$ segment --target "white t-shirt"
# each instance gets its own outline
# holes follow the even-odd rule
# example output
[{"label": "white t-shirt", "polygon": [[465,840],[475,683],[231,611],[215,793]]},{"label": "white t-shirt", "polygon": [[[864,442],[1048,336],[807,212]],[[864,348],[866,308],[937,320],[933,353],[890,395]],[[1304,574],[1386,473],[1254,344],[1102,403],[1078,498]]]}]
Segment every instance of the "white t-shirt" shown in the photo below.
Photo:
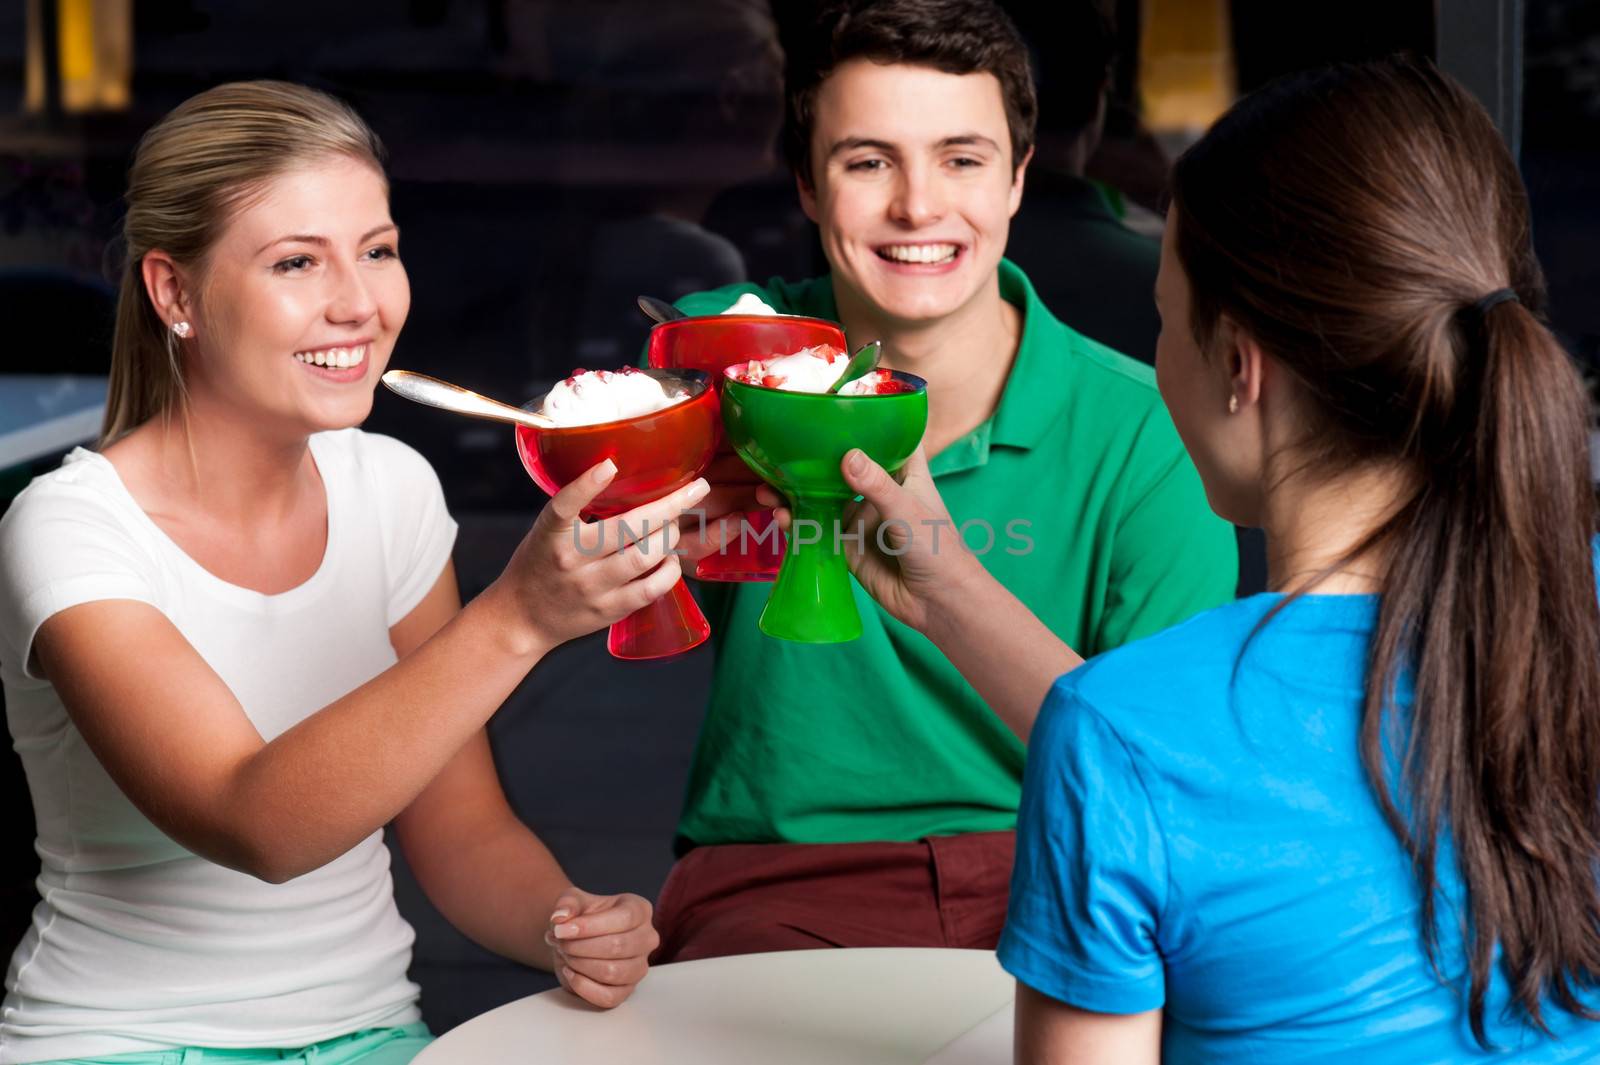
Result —
[{"label": "white t-shirt", "polygon": [[0,524],[0,670],[10,731],[25,768],[37,820],[40,904],[9,966],[0,1032],[0,1065],[194,1046],[225,1048],[301,1046],[365,1028],[415,1022],[418,988],[406,978],[414,932],[395,909],[388,852],[378,831],[329,864],[278,886],[197,857],[162,833],[117,788],[73,726],[55,689],[28,671],[31,646],[41,622],[62,609],[90,601],[122,598],[149,603],[165,615],[225,682],[266,741],[379,674],[397,660],[387,632],[422,600],[448,561],[456,532],[434,471],[418,453],[396,440],[351,429],[314,435],[309,442],[329,500],[327,548],[320,568],[303,585],[269,596],[222,581],[185,554],[137,505],[106,458],[80,448],[18,496]]}]

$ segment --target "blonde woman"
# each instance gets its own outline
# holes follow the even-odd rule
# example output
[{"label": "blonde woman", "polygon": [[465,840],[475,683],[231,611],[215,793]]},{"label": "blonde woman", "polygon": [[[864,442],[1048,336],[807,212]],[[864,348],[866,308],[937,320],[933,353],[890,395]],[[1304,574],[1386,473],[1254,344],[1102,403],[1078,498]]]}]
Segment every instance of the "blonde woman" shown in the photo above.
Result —
[{"label": "blonde woman", "polygon": [[518,961],[554,970],[567,989],[600,1007],[618,1004],[643,975],[657,939],[644,898],[585,894],[506,805],[482,728],[544,652],[659,597],[678,577],[673,519],[706,491],[703,481],[621,519],[664,531],[618,554],[594,551],[617,531],[573,526],[580,509],[615,473],[606,463],[552,499],[498,580],[463,609],[449,559],[455,530],[431,467],[403,443],[358,431],[410,304],[377,138],[347,106],[304,87],[260,81],[221,86],[189,100],[147,133],[134,159],[127,198],[127,271],[121,291],[106,427],[99,452],[79,450],[21,494],[0,526],[0,666],[9,723],[37,808],[41,903],[10,965],[0,1036],[0,1061],[190,1062],[206,1049],[370,1065],[407,1061],[428,1039],[407,974],[413,933],[396,911],[381,829],[391,821],[428,896],[469,937]]}]

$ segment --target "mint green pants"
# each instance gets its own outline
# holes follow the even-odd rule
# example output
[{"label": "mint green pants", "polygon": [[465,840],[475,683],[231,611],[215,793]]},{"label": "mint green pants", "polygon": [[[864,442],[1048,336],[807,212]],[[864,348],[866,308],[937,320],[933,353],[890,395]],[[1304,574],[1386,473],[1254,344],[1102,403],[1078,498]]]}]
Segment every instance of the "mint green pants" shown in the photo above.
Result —
[{"label": "mint green pants", "polygon": [[419,1022],[405,1026],[365,1030],[304,1047],[284,1049],[227,1049],[187,1048],[150,1052],[140,1052],[97,1058],[74,1059],[43,1063],[38,1065],[268,1065],[282,1065],[286,1062],[302,1065],[405,1065],[434,1039],[424,1023]]}]

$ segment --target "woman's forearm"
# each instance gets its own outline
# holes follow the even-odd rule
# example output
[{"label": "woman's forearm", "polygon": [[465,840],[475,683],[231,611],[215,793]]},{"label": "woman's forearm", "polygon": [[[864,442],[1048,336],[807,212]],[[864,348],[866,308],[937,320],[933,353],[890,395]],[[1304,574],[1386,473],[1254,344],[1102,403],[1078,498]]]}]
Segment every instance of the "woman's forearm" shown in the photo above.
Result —
[{"label": "woman's forearm", "polygon": [[483,828],[449,849],[448,861],[418,860],[410,846],[406,853],[428,898],[450,923],[476,943],[500,955],[549,972],[553,967],[551,950],[544,938],[551,926],[550,919],[558,899],[572,884],[557,860],[530,829],[512,817]]},{"label": "woman's forearm", "polygon": [[1044,699],[1055,680],[1085,660],[1048,629],[1025,605],[974,561],[969,579],[950,586],[929,608],[925,633],[1001,719],[1025,744]]},{"label": "woman's forearm", "polygon": [[1026,744],[1042,701],[1055,679],[1083,661],[986,570],[980,560],[964,548],[958,534],[954,545],[941,551],[939,529],[956,527],[935,484],[923,450],[919,447],[895,478],[859,451],[851,451],[840,464],[846,483],[863,497],[862,509],[853,512],[874,523],[874,534],[852,552],[852,570],[859,581],[892,615],[923,633],[938,647],[1006,725]]},{"label": "woman's forearm", "polygon": [[274,883],[303,874],[335,858],[390,821],[420,793],[464,743],[481,728],[546,651],[541,645],[512,642],[487,593],[458,612],[427,640],[384,673],[264,745],[240,765],[231,780],[218,821],[242,831],[250,871]]}]

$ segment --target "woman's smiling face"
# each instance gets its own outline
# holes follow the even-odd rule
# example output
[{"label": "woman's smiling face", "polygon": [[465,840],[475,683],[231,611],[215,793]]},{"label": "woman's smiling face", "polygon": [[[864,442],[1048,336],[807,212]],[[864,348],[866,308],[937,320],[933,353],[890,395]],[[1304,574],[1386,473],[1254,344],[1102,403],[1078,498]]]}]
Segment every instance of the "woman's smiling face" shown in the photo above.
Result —
[{"label": "woman's smiling face", "polygon": [[296,168],[271,180],[234,213],[208,255],[195,303],[196,333],[184,367],[189,396],[238,407],[244,414],[305,433],[358,425],[370,412],[374,390],[409,310],[409,281],[398,257],[398,230],[390,217],[387,187],[382,175],[366,162],[339,156]]}]

